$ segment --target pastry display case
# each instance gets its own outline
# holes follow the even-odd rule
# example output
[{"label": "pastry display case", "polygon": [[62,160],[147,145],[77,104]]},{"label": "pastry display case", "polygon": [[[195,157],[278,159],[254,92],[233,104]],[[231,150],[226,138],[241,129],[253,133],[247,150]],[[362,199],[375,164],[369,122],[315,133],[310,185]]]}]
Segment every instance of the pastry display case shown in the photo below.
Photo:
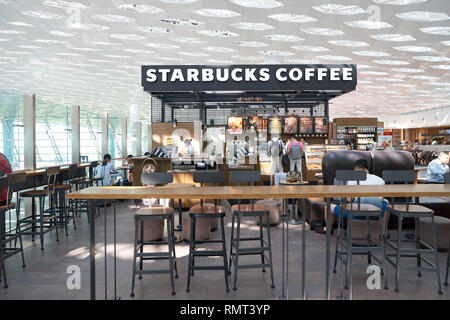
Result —
[{"label": "pastry display case", "polygon": [[346,150],[346,145],[308,145],[304,147],[305,151],[305,155],[306,181],[317,181],[321,179],[316,174],[322,172],[322,159],[325,153],[326,152],[342,150]]}]

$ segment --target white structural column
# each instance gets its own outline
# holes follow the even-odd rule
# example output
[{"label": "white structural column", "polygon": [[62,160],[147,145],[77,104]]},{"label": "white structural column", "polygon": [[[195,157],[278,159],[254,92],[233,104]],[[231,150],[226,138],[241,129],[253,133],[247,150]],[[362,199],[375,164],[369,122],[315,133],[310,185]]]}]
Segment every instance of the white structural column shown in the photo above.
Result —
[{"label": "white structural column", "polygon": [[151,153],[152,151],[152,128],[151,124],[147,124],[149,123],[145,124],[145,128],[144,128],[147,132],[147,137],[148,137],[147,141],[147,145],[145,146],[147,151]]},{"label": "white structural column", "polygon": [[128,133],[127,122],[127,118],[123,118],[122,121],[122,142],[121,140],[122,149],[121,147],[122,153],[122,157],[124,158],[128,155],[127,144],[127,137]]},{"label": "white structural column", "polygon": [[142,134],[142,124],[140,121],[136,121],[138,122],[135,122],[136,130],[135,129],[136,134],[135,145],[134,150],[135,148],[135,156],[142,155],[141,144],[142,146],[142,137],[141,132]]},{"label": "white structural column", "polygon": [[36,98],[35,94],[25,94],[24,97],[23,126],[24,124],[24,169],[36,169],[36,130],[35,126],[36,122]]},{"label": "white structural column", "polygon": [[72,106],[71,121],[71,126],[72,148],[72,163],[80,163],[80,135],[81,137],[80,130],[80,106]]},{"label": "white structural column", "polygon": [[101,122],[102,142],[102,157],[106,154],[108,153],[108,132],[109,128],[108,123],[108,119],[109,117],[107,113],[103,113],[101,118]]}]

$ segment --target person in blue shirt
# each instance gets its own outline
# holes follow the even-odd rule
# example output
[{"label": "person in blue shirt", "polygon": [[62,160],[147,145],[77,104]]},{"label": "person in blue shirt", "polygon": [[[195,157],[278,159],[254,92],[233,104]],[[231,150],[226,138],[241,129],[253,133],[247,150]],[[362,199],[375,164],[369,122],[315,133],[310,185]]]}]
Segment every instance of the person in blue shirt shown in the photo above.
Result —
[{"label": "person in blue shirt", "polygon": [[98,182],[98,186],[110,186],[112,185],[111,180],[111,173],[116,171],[115,170],[114,166],[111,160],[112,159],[110,154],[105,154],[104,157],[104,161],[106,161],[106,165],[104,166],[103,167],[102,163],[96,167],[95,172],[95,177],[98,178],[102,178],[102,180]]},{"label": "person in blue shirt", "polygon": [[449,165],[448,167],[449,159],[449,155],[443,152],[439,154],[438,158],[430,162],[427,169],[427,173],[426,180],[427,178],[427,183],[443,183],[444,181],[444,174],[448,172],[449,172]]}]

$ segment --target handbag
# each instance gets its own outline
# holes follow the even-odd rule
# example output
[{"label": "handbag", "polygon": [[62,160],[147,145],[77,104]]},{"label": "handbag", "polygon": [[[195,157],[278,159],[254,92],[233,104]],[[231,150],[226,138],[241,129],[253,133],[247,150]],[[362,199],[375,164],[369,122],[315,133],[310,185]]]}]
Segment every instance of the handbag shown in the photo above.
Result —
[{"label": "handbag", "polygon": [[301,177],[300,172],[294,171],[289,171],[286,176],[286,180],[289,182],[296,182],[301,180]]},{"label": "handbag", "polygon": [[289,157],[285,154],[283,154],[281,158],[282,166],[284,166],[288,165],[289,161]]}]

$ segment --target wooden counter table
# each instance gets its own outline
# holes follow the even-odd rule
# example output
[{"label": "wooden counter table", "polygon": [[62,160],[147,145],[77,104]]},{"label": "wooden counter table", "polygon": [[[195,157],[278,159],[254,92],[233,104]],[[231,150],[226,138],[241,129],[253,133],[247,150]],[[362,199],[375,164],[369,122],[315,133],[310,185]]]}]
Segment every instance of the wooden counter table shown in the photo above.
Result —
[{"label": "wooden counter table", "polygon": [[[66,198],[77,199],[89,199],[90,217],[90,289],[91,299],[95,299],[96,295],[95,290],[95,217],[94,213],[96,200],[113,199],[142,199],[146,198],[175,199],[195,198],[200,199],[267,199],[271,198],[290,199],[325,198],[327,203],[327,222],[330,217],[330,198],[362,197],[425,197],[450,196],[450,185],[428,184],[416,184],[412,185],[387,185],[365,186],[344,186],[322,185],[300,186],[222,186],[167,188],[143,187],[92,187],[68,194]],[[327,228],[326,251],[326,298],[330,300],[330,228]],[[305,232],[303,232],[302,251],[302,279],[305,279]],[[306,297],[303,291],[301,296]],[[304,289],[304,280],[302,285]]]}]

